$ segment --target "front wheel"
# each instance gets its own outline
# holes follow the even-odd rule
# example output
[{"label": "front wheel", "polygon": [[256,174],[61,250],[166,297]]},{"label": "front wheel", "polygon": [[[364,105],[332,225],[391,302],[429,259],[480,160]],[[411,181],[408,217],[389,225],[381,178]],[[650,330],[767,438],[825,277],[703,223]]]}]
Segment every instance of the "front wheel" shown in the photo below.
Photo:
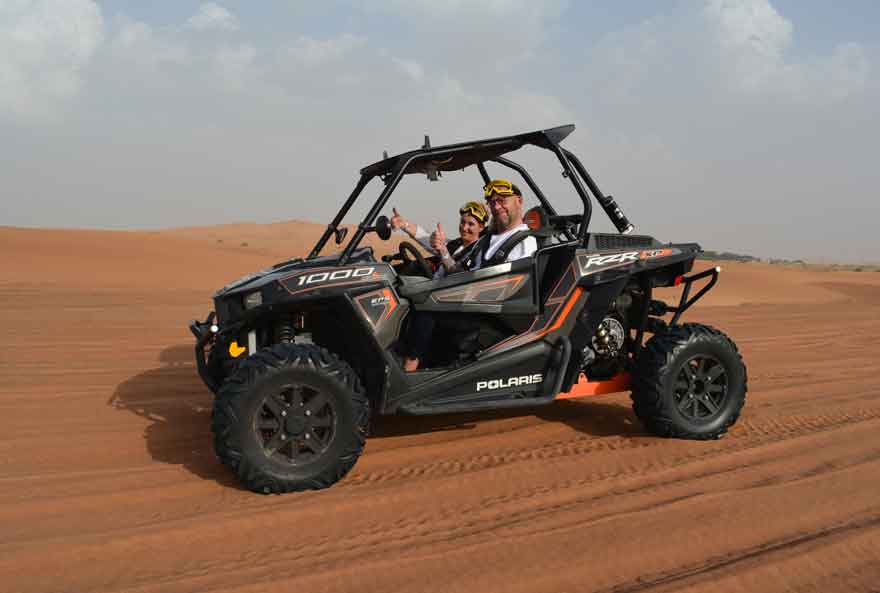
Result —
[{"label": "front wheel", "polygon": [[244,360],[217,392],[212,411],[212,428],[216,453],[222,462],[231,468],[249,489],[264,494],[326,488],[346,475],[363,451],[369,420],[369,404],[359,378],[349,365],[325,349],[309,344],[280,344],[260,351]]},{"label": "front wheel", "polygon": [[647,343],[636,364],[632,397],[634,411],[651,431],[661,436],[697,439],[718,439],[735,423],[744,405],[747,389],[747,375],[745,366],[734,342],[717,329],[702,324],[686,324],[672,327],[653,336]]}]

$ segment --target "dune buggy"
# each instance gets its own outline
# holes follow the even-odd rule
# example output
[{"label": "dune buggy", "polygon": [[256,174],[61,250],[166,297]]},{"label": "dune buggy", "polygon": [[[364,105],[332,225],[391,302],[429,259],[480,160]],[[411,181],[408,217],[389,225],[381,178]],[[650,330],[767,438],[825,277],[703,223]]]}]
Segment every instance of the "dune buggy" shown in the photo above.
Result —
[{"label": "dune buggy", "polygon": [[[211,423],[216,454],[249,489],[266,494],[329,487],[351,470],[364,448],[371,414],[429,414],[543,405],[562,398],[630,390],[635,415],[656,435],[697,439],[717,439],[737,420],[746,399],[747,371],[733,340],[710,326],[678,323],[683,313],[717,283],[719,267],[689,274],[701,247],[695,243],[665,243],[637,233],[613,198],[602,193],[579,159],[560,144],[575,128],[569,125],[535,132],[436,147],[429,144],[363,167],[357,185],[310,253],[232,282],[214,294],[214,309],[204,322],[191,321],[198,374],[215,394]],[[404,175],[425,174],[435,181],[442,172],[474,168],[488,184],[488,167],[512,170],[524,183],[539,204],[525,215],[531,230],[519,236],[535,236],[539,248],[532,257],[432,279],[432,262],[405,240],[396,255],[377,259],[372,248],[359,246],[369,232],[387,241],[391,236],[390,220],[380,214]],[[527,170],[504,155],[529,145],[552,151],[584,207],[580,213],[558,214]],[[413,311],[431,312],[438,320],[432,354],[423,370],[404,372],[397,348]],[[320,255],[331,238],[340,246],[348,235],[341,223],[366,186],[376,178],[383,184],[378,197],[340,253]],[[605,211],[619,233],[589,232],[594,200]],[[674,306],[652,297],[654,288],[681,286],[680,300]],[[691,295],[695,281],[703,286]]]}]

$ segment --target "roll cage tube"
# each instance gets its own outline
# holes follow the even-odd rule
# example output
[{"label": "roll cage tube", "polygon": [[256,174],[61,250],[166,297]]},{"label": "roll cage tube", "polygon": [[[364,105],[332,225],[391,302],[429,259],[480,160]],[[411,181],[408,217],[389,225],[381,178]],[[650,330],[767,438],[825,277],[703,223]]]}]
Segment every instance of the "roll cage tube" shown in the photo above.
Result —
[{"label": "roll cage tube", "polygon": [[[592,205],[590,196],[581,181],[585,183],[622,235],[631,232],[633,228],[613,199],[603,194],[574,154],[560,146],[557,140],[552,138],[547,134],[542,134],[547,145],[535,144],[553,151],[563,168],[563,175],[569,179],[584,204],[584,210],[578,236],[581,241],[585,241],[592,215]],[[356,232],[341,254],[339,264],[345,265],[379,213],[413,161],[425,155],[426,151],[413,151],[404,162],[399,160],[393,170],[382,176],[386,185],[373,206],[359,225]],[[315,257],[326,243],[365,186],[373,176],[362,173],[359,183],[343,207],[328,227],[309,257]],[[554,215],[554,210],[529,174],[518,164],[503,157],[499,156],[489,160],[511,168],[520,174],[550,214]],[[459,145],[455,145],[445,150],[435,152],[431,150],[433,156],[440,157],[455,153],[462,149]],[[484,165],[484,161],[476,163],[481,176],[486,182],[489,178]]]},{"label": "roll cage tube", "polygon": [[[402,178],[406,169],[412,161],[421,156],[416,154],[397,166],[387,181],[385,187],[373,207],[367,214],[341,255],[338,265],[345,265],[356,247],[366,233],[372,222],[382,209]],[[538,198],[542,205],[551,216],[555,216],[556,212],[543,193],[525,169],[517,163],[503,157],[498,157],[491,160],[518,172]],[[370,178],[362,178],[358,185],[340,212],[325,232],[310,258],[315,256],[325,244],[331,234],[347,212]],[[488,184],[489,178],[483,162],[479,162],[478,168],[482,177]],[[588,197],[585,202],[587,206],[586,213],[591,211]]]},{"label": "roll cage tube", "polygon": [[630,223],[617,204],[613,197],[604,195],[590,176],[581,162],[578,157],[566,149],[560,149],[573,165],[589,188],[610,219],[617,229],[619,233],[624,234],[630,233],[634,230],[634,226]]},{"label": "roll cage tube", "polygon": [[491,180],[486,170],[483,162],[478,162],[477,166],[481,176],[484,182],[484,185],[488,185]]},{"label": "roll cage tube", "polygon": [[[536,196],[549,216],[557,216],[557,213],[531,176],[520,164],[505,157],[497,157],[491,160],[516,171],[523,179]],[[485,170],[483,163],[479,163],[482,173],[488,184],[488,175],[485,175]],[[567,230],[564,232],[568,238],[573,240],[576,236]]]},{"label": "roll cage tube", "polygon": [[546,210],[549,215],[556,216],[557,214],[555,210],[527,171],[520,165],[514,161],[503,157],[496,157],[493,161],[516,171],[523,179],[541,203],[542,207]]},{"label": "roll cage tube", "polygon": [[338,226],[347,214],[360,194],[372,178],[372,176],[362,175],[361,176],[355,188],[336,216],[327,228],[306,259],[312,259],[318,256],[320,252],[324,247],[332,234],[337,230]]},{"label": "roll cage tube", "polygon": [[[356,247],[361,240],[372,223],[384,207],[390,195],[396,188],[411,163],[419,157],[424,156],[424,152],[414,152],[404,161],[398,163],[386,181],[386,187],[379,196],[372,209],[368,212],[363,221],[359,224],[358,229],[342,253],[338,265],[345,265]],[[433,156],[440,157],[460,151],[460,147],[455,147],[434,153]],[[488,177],[484,167],[480,170],[484,178]],[[329,236],[330,230],[324,232]]]},{"label": "roll cage tube", "polygon": [[395,189],[404,175],[404,172],[409,165],[419,154],[417,153],[396,166],[373,207],[367,214],[362,222],[358,225],[358,229],[341,254],[338,265],[346,265],[351,255],[370,227],[372,222],[381,211],[388,199],[390,195]]},{"label": "roll cage tube", "polygon": [[581,241],[586,241],[587,231],[592,214],[592,206],[590,198],[571,166],[567,158],[564,150],[556,143],[551,143],[553,151],[556,155],[563,167],[563,175],[570,180],[584,205],[583,219],[578,232],[578,236]]}]

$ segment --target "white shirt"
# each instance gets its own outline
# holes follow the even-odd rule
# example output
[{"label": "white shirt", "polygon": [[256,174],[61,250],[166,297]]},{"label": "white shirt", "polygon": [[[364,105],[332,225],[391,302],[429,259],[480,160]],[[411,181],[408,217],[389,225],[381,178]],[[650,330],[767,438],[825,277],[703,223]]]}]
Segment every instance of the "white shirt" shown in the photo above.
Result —
[{"label": "white shirt", "polygon": [[[509,262],[528,257],[534,254],[537,249],[537,242],[535,238],[530,236],[525,238],[512,248],[504,262]],[[514,234],[520,231],[526,231],[530,228],[523,223],[503,233],[491,235],[486,253],[486,259],[490,259],[504,242]],[[475,254],[475,269],[482,267],[482,253]]]}]

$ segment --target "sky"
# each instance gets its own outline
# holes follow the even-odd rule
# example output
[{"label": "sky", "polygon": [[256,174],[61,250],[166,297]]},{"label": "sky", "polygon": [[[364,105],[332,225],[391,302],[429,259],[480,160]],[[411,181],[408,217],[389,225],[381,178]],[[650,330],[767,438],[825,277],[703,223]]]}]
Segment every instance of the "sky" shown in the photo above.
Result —
[{"label": "sky", "polygon": [[[419,147],[428,133],[433,146],[575,123],[577,130],[563,143],[580,157],[603,192],[613,195],[638,231],[668,242],[698,242],[706,249],[815,261],[880,262],[878,186],[880,4],[872,1],[769,0],[605,1],[467,0],[177,1],[0,0],[0,226],[136,229],[300,219],[328,222],[356,183],[360,167],[390,155]],[[388,204],[429,229],[439,223],[454,234],[459,204],[482,196],[480,175],[473,168],[445,175],[438,183],[408,175]],[[527,167],[560,213],[578,213],[583,207],[550,152],[528,147],[507,155]],[[381,187],[374,180],[346,222],[367,211]],[[605,232],[614,228],[596,208],[591,228]],[[508,177],[506,169],[490,167],[490,175]]]}]

